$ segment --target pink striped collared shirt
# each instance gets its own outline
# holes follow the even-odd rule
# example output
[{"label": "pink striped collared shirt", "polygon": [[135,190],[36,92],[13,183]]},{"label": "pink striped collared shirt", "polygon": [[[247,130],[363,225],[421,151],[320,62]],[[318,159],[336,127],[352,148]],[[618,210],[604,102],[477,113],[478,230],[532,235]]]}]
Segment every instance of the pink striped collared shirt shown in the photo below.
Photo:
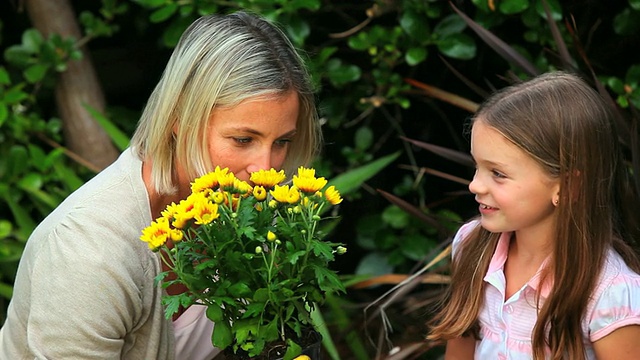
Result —
[{"label": "pink striped collared shirt", "polygon": [[[476,342],[475,359],[522,360],[532,358],[531,335],[537,319],[536,292],[540,290],[540,307],[544,302],[554,285],[547,282],[540,287],[539,277],[546,261],[541,266],[533,277],[518,291],[505,301],[506,282],[503,270],[507,258],[511,233],[502,233],[484,279],[486,283],[484,304],[479,315],[481,340]],[[588,305],[587,310],[582,322],[583,339],[587,353],[587,359],[595,359],[592,343],[602,338],[617,329],[629,325],[640,325],[640,276],[627,267],[623,260],[614,250],[609,250],[599,282]],[[480,226],[478,221],[474,220],[462,226],[453,240],[453,251],[454,255],[464,239],[475,226]]]}]

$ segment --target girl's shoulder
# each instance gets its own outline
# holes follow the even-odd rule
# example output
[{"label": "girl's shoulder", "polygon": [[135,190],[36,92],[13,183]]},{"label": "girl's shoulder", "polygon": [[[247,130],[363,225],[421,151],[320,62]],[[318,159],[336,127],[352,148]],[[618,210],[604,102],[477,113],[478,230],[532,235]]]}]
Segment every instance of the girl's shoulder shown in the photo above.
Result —
[{"label": "girl's shoulder", "polygon": [[460,247],[463,241],[468,238],[468,236],[476,227],[480,226],[480,222],[478,219],[474,219],[466,223],[461,226],[456,233],[452,241],[452,253],[455,257],[457,251]]},{"label": "girl's shoulder", "polygon": [[621,257],[612,248],[607,255],[604,265],[587,311],[588,324],[591,341],[595,341],[607,335],[619,327],[630,325],[640,325],[640,275],[629,268]]}]

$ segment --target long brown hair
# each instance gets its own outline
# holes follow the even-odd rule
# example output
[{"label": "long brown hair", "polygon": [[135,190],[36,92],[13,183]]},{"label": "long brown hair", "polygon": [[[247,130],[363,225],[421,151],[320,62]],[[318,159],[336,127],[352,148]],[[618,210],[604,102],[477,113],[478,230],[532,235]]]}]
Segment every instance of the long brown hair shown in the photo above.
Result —
[{"label": "long brown hair", "polygon": [[[585,355],[581,325],[591,294],[595,288],[602,267],[608,250],[614,248],[634,271],[640,272],[640,262],[632,247],[622,239],[633,240],[639,231],[634,208],[638,202],[622,203],[638,199],[628,181],[628,172],[623,162],[614,126],[616,112],[595,90],[579,77],[565,72],[552,72],[502,89],[482,104],[475,116],[499,132],[539,163],[549,175],[560,179],[561,185],[552,261],[543,274],[543,281],[553,281],[553,289],[539,309],[538,318],[532,334],[533,359],[544,359],[546,348],[550,349],[551,359],[582,359]],[[467,236],[453,260],[451,284],[441,308],[434,318],[428,340],[445,340],[463,336],[479,336],[478,316],[484,300],[484,278],[500,235],[489,232],[479,226]]]}]

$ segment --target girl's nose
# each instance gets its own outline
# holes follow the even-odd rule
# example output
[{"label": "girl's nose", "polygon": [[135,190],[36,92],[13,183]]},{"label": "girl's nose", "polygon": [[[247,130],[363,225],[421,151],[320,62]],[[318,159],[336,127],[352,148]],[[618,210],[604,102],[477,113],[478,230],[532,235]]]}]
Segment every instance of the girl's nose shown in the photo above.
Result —
[{"label": "girl's nose", "polygon": [[481,182],[478,175],[477,169],[472,180],[469,184],[468,187],[471,193],[476,194],[482,193],[484,188],[484,187]]}]

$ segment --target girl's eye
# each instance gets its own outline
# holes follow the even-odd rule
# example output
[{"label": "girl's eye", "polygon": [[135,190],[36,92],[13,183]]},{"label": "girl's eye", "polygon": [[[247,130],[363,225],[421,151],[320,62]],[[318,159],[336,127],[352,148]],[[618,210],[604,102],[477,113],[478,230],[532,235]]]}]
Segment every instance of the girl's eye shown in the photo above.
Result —
[{"label": "girl's eye", "polygon": [[506,178],[506,175],[505,175],[500,172],[495,170],[491,170],[491,172],[494,177],[501,178]]}]

